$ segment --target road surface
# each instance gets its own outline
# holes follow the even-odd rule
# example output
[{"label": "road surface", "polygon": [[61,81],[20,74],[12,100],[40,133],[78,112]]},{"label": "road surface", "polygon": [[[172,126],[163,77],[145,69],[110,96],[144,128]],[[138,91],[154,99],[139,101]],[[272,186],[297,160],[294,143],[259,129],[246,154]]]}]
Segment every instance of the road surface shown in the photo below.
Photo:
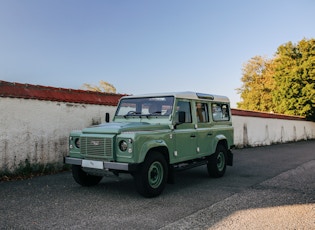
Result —
[{"label": "road surface", "polygon": [[228,167],[225,177],[217,179],[209,178],[205,166],[177,173],[175,177],[175,184],[168,184],[162,195],[152,199],[142,198],[135,190],[132,177],[128,174],[122,175],[120,179],[109,177],[104,178],[98,186],[86,188],[75,183],[70,172],[38,177],[21,181],[5,182],[0,182],[0,229],[165,229],[311,229],[315,229],[315,141],[301,142],[263,147],[234,150],[234,167]]}]

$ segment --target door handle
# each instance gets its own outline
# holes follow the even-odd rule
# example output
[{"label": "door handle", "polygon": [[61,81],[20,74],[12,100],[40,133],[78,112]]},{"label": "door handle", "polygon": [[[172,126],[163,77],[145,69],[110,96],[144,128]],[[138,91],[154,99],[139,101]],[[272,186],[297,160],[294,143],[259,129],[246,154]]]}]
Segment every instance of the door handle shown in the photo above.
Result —
[{"label": "door handle", "polygon": [[206,134],[209,136],[210,136],[214,135],[211,133]]},{"label": "door handle", "polygon": [[195,138],[197,136],[193,134],[189,137]]}]

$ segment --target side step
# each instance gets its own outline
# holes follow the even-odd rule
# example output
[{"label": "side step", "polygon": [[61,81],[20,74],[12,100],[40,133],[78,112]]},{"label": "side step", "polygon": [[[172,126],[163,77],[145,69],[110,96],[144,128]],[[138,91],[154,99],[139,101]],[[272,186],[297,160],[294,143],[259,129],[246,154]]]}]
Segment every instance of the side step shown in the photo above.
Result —
[{"label": "side step", "polygon": [[189,169],[200,166],[204,165],[208,163],[208,160],[206,159],[197,159],[199,160],[190,161],[177,164],[173,165],[172,164],[172,169],[175,171],[181,171]]}]

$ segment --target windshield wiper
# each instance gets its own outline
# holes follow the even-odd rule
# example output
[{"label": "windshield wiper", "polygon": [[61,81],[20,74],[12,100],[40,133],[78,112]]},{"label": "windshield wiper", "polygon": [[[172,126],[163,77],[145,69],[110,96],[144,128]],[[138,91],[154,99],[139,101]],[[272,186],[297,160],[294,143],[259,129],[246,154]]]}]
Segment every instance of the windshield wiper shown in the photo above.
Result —
[{"label": "windshield wiper", "polygon": [[130,116],[135,116],[139,115],[141,118],[141,113],[134,111],[129,111],[125,116],[124,114],[124,118],[126,118]]},{"label": "windshield wiper", "polygon": [[161,115],[161,111],[157,111],[146,115],[147,118],[153,116]]}]

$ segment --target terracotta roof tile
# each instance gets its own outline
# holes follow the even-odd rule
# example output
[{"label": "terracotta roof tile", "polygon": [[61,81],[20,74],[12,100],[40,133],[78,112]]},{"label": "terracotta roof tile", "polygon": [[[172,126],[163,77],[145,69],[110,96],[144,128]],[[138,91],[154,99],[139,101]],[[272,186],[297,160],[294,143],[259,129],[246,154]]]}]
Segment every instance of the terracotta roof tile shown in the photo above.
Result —
[{"label": "terracotta roof tile", "polygon": [[41,100],[66,102],[75,103],[94,104],[116,106],[119,100],[125,94],[118,94],[95,92],[91,91],[79,90],[63,88],[58,88],[47,86],[36,85],[28,84],[24,84],[12,82],[0,81],[0,97],[20,98]]},{"label": "terracotta roof tile", "polygon": [[279,114],[263,112],[253,111],[237,109],[232,109],[232,115],[241,116],[255,117],[268,118],[278,119],[295,120],[306,120],[305,117],[299,116],[294,116]]}]

